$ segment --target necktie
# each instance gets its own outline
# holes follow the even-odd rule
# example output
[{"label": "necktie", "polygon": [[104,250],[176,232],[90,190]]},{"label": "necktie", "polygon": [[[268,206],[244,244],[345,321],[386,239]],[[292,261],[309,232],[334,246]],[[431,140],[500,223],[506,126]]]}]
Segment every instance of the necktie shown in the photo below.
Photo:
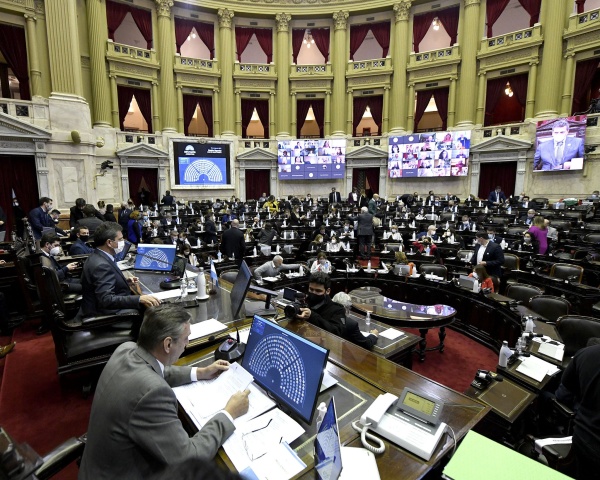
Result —
[{"label": "necktie", "polygon": [[563,163],[562,162],[564,149],[564,141],[560,141],[562,142],[557,142],[555,152],[556,163],[559,164]]}]

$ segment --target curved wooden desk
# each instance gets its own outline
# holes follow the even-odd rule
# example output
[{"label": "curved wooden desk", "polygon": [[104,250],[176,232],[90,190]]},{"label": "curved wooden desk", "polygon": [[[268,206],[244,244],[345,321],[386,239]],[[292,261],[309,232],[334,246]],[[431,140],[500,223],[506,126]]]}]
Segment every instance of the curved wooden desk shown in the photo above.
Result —
[{"label": "curved wooden desk", "polygon": [[[353,308],[365,314],[370,311],[372,316],[387,324],[400,328],[405,327],[418,329],[421,335],[418,352],[420,361],[425,361],[425,352],[435,350],[444,351],[445,327],[453,323],[456,315],[456,310],[452,307],[440,304],[430,305],[418,305],[404,302],[382,295],[380,289],[376,287],[365,286],[353,290],[349,292]],[[439,328],[439,337],[440,343],[434,347],[427,348],[427,334],[430,328]]]}]

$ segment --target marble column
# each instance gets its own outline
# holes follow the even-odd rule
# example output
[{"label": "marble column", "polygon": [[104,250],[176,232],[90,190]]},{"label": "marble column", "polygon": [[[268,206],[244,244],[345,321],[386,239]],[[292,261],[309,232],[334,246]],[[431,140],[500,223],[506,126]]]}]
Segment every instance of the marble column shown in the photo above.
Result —
[{"label": "marble column", "polygon": [[78,30],[76,4],[76,0],[45,0],[48,44],[52,90],[52,94],[68,94],[83,98],[80,43],[78,37]]},{"label": "marble column", "polygon": [[389,109],[390,113],[390,133],[395,134],[401,133],[407,130],[406,118],[407,106],[407,78],[406,65],[408,64],[411,47],[408,24],[410,11],[412,0],[402,0],[393,6],[395,18],[394,38],[392,54],[392,63],[394,70],[392,78],[392,84]]},{"label": "marble column", "polygon": [[[111,113],[112,127],[120,131],[119,107],[118,104],[118,91],[116,78],[116,74],[109,75],[110,87]],[[152,125],[156,132],[156,126]]]},{"label": "marble column", "polygon": [[177,133],[177,119],[176,102],[174,78],[174,54],[172,29],[171,10],[174,4],[174,0],[155,0],[156,4],[158,19],[158,45],[157,52],[161,68],[160,73],[160,86],[159,86],[161,102],[162,124],[162,131],[166,133]]},{"label": "marble column", "polygon": [[353,91],[349,90],[347,91],[346,108],[347,117],[346,120],[346,135],[352,136],[354,135],[353,114],[354,107],[353,102]]},{"label": "marble column", "polygon": [[298,130],[302,125],[298,126],[296,116],[297,118],[297,96],[295,92],[291,92],[291,127],[290,132],[291,136],[297,136]]},{"label": "marble column", "polygon": [[[290,122],[290,98],[289,75],[291,60],[289,36],[289,23],[292,17],[288,14],[279,12],[276,16],[277,28],[277,52],[276,57],[277,79],[277,94],[275,98],[277,110],[276,136],[290,136],[291,129]],[[276,132],[271,131],[271,136]]]},{"label": "marble column", "polygon": [[546,0],[542,2],[542,8],[540,19],[543,26],[544,41],[536,87],[535,108],[534,116],[540,118],[549,118],[557,115],[559,111],[561,94],[561,71],[563,67],[563,34],[566,23],[566,5],[569,0],[555,0],[550,2]]},{"label": "marble column", "polygon": [[461,21],[461,58],[460,75],[458,83],[458,96],[459,100],[456,117],[457,122],[455,126],[462,127],[470,127],[474,125],[475,117],[475,101],[476,97],[475,93],[477,86],[477,53],[480,41],[479,34],[479,22],[480,0],[464,0],[464,12]]},{"label": "marble column", "polygon": [[183,107],[183,94],[181,85],[176,85],[177,105],[177,131],[182,134],[185,132],[184,118]]},{"label": "marble column", "polygon": [[415,99],[415,87],[414,83],[408,83],[407,107],[407,113],[406,111],[407,119],[407,130],[413,132],[415,129],[414,121]]},{"label": "marble column", "polygon": [[[241,93],[239,90],[235,90],[235,105],[231,104],[235,109],[235,117],[232,114],[232,119],[235,118],[235,134],[240,137],[242,136],[241,105]],[[223,104],[225,101],[223,99]]]},{"label": "marble column", "polygon": [[533,118],[535,109],[535,97],[536,93],[535,91],[537,79],[537,70],[538,60],[530,62],[530,68],[528,76],[528,80],[526,101],[525,116],[525,120]]},{"label": "marble column", "polygon": [[88,33],[88,40],[90,59],[91,83],[93,111],[93,126],[110,127],[111,123],[110,86],[106,64],[106,48],[108,37],[108,31],[106,15],[106,4],[105,0],[86,0],[86,10]]},{"label": "marble column", "polygon": [[274,133],[273,133],[276,129],[275,118],[276,98],[276,92],[272,90],[269,94],[269,105],[268,103],[269,109],[269,137],[264,138],[269,138],[274,137]]},{"label": "marble column", "polygon": [[324,136],[331,136],[331,128],[332,124],[331,119],[331,101],[332,93],[329,89],[325,93],[325,100],[324,123]]},{"label": "marble column", "polygon": [[457,77],[453,75],[450,79],[449,96],[448,104],[447,123],[447,127],[454,127],[455,122],[456,102],[456,89]]},{"label": "marble column", "polygon": [[485,119],[485,96],[487,84],[487,77],[486,72],[487,71],[483,70],[478,73],[479,79],[479,85],[477,93],[476,125],[483,126]]},{"label": "marble column", "polygon": [[213,112],[213,136],[215,137],[220,136],[221,132],[220,112],[219,107],[220,107],[219,96],[219,89],[215,87],[213,90],[212,102]]},{"label": "marble column", "polygon": [[[226,135],[241,135],[241,106],[239,105],[240,97],[239,93],[236,93],[235,98],[237,105],[234,102],[234,83],[233,79],[234,65],[234,53],[232,33],[232,19],[234,15],[233,11],[226,9],[218,9],[219,29],[219,64],[221,72],[221,100],[220,104],[221,112],[221,134]],[[239,115],[236,119],[236,110],[239,110]]]},{"label": "marble column", "polygon": [[565,56],[566,60],[565,73],[561,105],[560,114],[562,116],[567,116],[571,113],[575,67],[575,52],[569,50]]},{"label": "marble column", "polygon": [[384,87],[383,104],[382,117],[382,121],[381,132],[380,130],[377,135],[382,136],[385,131],[385,133],[389,132],[389,116],[390,108],[389,104],[390,92],[390,87],[386,85]]},{"label": "marble column", "polygon": [[37,43],[36,23],[37,19],[36,17],[30,14],[25,14],[26,24],[27,46],[27,52],[30,71],[30,80],[31,96],[38,96],[42,95],[41,84],[41,73],[39,63],[39,57]]},{"label": "marble column", "polygon": [[332,54],[332,64],[333,82],[332,101],[336,111],[331,113],[332,127],[332,136],[344,136],[346,132],[344,127],[345,115],[344,104],[348,110],[351,110],[351,105],[345,105],[346,87],[346,70],[349,53],[347,49],[347,30],[349,13],[346,11],[339,11],[333,14],[334,24],[334,34]]},{"label": "marble column", "polygon": [[153,118],[153,128],[154,132],[161,131],[161,127],[160,102],[159,85],[157,81],[153,81],[151,87],[152,116]]}]

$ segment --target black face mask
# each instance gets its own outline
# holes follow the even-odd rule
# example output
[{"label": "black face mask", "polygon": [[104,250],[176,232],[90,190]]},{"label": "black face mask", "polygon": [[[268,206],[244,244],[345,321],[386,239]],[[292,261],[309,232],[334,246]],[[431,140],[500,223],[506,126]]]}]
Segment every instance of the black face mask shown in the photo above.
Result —
[{"label": "black face mask", "polygon": [[80,235],[79,237],[81,241],[85,243],[86,242],[89,240],[89,235]]},{"label": "black face mask", "polygon": [[322,295],[311,293],[309,292],[307,295],[306,300],[309,307],[314,307],[318,305],[324,301],[326,297],[326,294]]}]

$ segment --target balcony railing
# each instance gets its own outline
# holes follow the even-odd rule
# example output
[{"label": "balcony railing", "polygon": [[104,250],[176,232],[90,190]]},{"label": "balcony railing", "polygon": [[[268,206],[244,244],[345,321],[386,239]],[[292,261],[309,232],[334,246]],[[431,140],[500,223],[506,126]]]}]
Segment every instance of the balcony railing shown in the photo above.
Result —
[{"label": "balcony railing", "polygon": [[44,128],[49,128],[49,106],[45,103],[35,103],[31,101],[9,99],[7,98],[0,98],[0,112],[10,116],[15,117],[22,121]]},{"label": "balcony railing", "polygon": [[583,29],[588,27],[593,24],[595,27],[600,19],[600,9],[593,10],[587,11],[580,14],[572,15],[569,19],[569,26],[568,30],[571,31]]},{"label": "balcony railing", "polygon": [[237,75],[241,75],[271,77],[276,77],[276,70],[275,65],[271,64],[260,64],[240,63],[236,62],[234,74]]},{"label": "balcony railing", "polygon": [[444,63],[458,63],[460,60],[460,53],[458,45],[453,45],[455,46],[422,52],[416,53],[414,52],[410,54],[409,61],[409,69],[429,68]]},{"label": "balcony railing", "polygon": [[391,70],[392,66],[392,62],[390,57],[385,58],[356,61],[348,61],[347,73],[348,75],[364,73],[375,71],[382,71]]},{"label": "balcony railing", "polygon": [[142,143],[154,146],[158,148],[162,148],[162,134],[152,134],[140,132],[117,132],[117,140],[118,144],[135,144]]},{"label": "balcony railing", "polygon": [[290,65],[290,77],[317,77],[328,76],[332,75],[331,64],[327,64],[311,65]]},{"label": "balcony railing", "polygon": [[156,53],[153,49],[149,50],[123,44],[116,43],[111,40],[108,40],[107,45],[107,56],[109,57],[121,59],[134,59],[137,61],[145,63],[157,63]]},{"label": "balcony railing", "polygon": [[177,54],[176,53],[174,64],[176,70],[181,70],[189,72],[209,73],[219,74],[218,63],[216,59],[211,60],[205,59],[200,59],[188,57],[183,57]]},{"label": "balcony railing", "polygon": [[481,141],[498,136],[505,136],[520,137],[525,140],[530,140],[530,135],[529,128],[531,124],[522,122],[520,123],[516,123],[497,125],[487,126],[473,130],[472,141]]},{"label": "balcony railing", "polygon": [[347,145],[349,151],[355,148],[364,146],[368,145],[376,147],[384,146],[385,142],[384,138],[380,136],[362,136],[360,137],[353,137],[348,140]]},{"label": "balcony railing", "polygon": [[277,140],[273,139],[248,138],[244,138],[239,140],[238,149],[238,154],[247,151],[257,148],[259,148],[270,151],[273,153],[277,153]]},{"label": "balcony railing", "polygon": [[481,40],[480,49],[480,54],[490,53],[494,53],[499,50],[503,50],[518,45],[528,46],[542,41],[541,24],[537,24],[532,27],[489,38],[485,38]]}]

